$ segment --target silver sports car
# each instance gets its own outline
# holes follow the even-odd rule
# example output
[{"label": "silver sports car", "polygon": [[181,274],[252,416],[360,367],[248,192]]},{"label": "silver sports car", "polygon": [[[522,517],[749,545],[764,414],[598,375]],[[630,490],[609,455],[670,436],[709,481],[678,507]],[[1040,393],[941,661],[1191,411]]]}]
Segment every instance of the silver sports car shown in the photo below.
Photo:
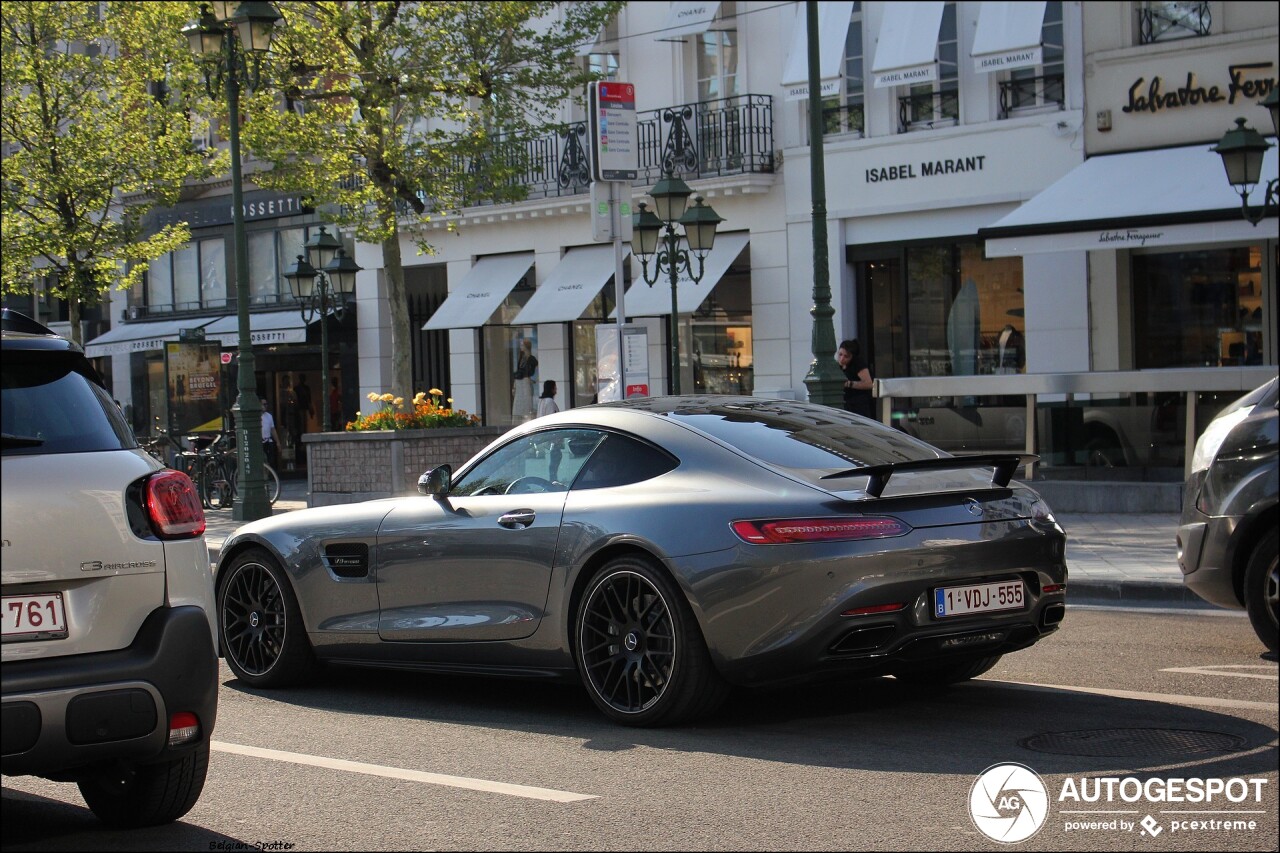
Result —
[{"label": "silver sports car", "polygon": [[261,688],[302,680],[320,662],[482,674],[580,679],[598,708],[618,723],[647,726],[689,721],[714,710],[732,685],[766,685],[806,679],[881,676],[940,684],[971,678],[1056,630],[1065,613],[1065,534],[1035,492],[1010,478],[1030,458],[1015,454],[953,456],[879,423],[824,406],[769,399],[718,396],[655,398],[571,409],[513,428],[454,473],[446,465],[423,474],[419,495],[299,511],[243,525],[224,545],[216,578],[222,652],[239,679]]}]

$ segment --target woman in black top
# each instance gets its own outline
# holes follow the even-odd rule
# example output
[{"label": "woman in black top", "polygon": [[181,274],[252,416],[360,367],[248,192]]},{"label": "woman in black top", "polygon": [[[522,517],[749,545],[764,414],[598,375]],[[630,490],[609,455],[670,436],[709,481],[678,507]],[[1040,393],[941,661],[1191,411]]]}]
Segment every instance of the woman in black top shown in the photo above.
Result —
[{"label": "woman in black top", "polygon": [[874,418],[874,402],[871,391],[872,381],[868,366],[861,356],[859,344],[856,340],[846,340],[841,342],[836,358],[840,364],[845,377],[843,388],[843,400],[845,410],[870,418]]}]

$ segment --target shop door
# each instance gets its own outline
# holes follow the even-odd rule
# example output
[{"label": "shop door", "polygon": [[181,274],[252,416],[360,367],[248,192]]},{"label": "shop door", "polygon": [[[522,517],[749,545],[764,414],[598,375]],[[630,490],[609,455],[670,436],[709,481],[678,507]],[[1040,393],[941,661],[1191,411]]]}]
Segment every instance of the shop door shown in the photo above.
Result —
[{"label": "shop door", "polygon": [[904,377],[908,375],[908,357],[907,326],[909,319],[902,279],[902,264],[899,256],[861,260],[855,263],[856,279],[859,296],[861,321],[858,337],[874,378]]}]

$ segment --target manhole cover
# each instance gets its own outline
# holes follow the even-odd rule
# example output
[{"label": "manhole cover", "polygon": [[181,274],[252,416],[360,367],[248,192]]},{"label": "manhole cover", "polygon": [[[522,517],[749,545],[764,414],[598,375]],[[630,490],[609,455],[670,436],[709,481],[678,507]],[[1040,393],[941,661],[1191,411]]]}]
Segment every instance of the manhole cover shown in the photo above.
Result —
[{"label": "manhole cover", "polygon": [[1241,737],[1217,732],[1167,729],[1102,729],[1044,733],[1023,739],[1018,744],[1030,750],[1048,753],[1085,756],[1151,757],[1240,751],[1246,747],[1247,741]]}]

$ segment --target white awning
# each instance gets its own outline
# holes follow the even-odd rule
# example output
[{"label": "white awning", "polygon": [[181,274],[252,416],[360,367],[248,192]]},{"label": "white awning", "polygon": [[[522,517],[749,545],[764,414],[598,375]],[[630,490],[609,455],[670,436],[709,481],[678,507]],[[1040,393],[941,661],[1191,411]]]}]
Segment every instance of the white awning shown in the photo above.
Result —
[{"label": "white awning", "polygon": [[700,34],[708,30],[720,6],[719,0],[708,2],[704,0],[683,0],[671,3],[663,28],[655,33],[656,40],[678,40],[683,36]]},{"label": "white awning", "polygon": [[[1106,250],[1256,240],[1275,234],[1277,218],[1268,218],[1257,229],[1242,218],[1239,197],[1227,181],[1221,158],[1210,144],[1132,152],[1092,157],[988,228],[978,229],[978,236],[986,240],[986,254],[991,257],[1085,250]],[[1277,158],[1274,146],[1264,156],[1261,180],[1249,199],[1261,205],[1267,182],[1277,177]]]},{"label": "white awning", "polygon": [[[679,313],[691,313],[699,307],[749,242],[749,234],[744,231],[717,235],[713,249],[705,259],[702,279],[696,284],[682,272],[677,282],[677,306]],[[624,305],[628,318],[647,316],[662,316],[671,314],[671,296],[669,276],[663,274],[653,286],[647,285],[642,279],[634,278],[632,284],[626,292]],[[683,239],[680,244],[685,248]]]},{"label": "white awning", "polygon": [[[531,325],[540,323],[569,322],[579,319],[586,308],[615,272],[614,249],[612,243],[571,248],[532,296],[512,324],[517,325]],[[624,260],[630,250],[624,246]]]},{"label": "white awning", "polygon": [[[288,311],[254,312],[249,315],[251,345],[284,344],[305,343],[307,335],[307,326],[297,308]],[[219,340],[224,348],[239,346],[239,328],[237,315],[230,315],[218,319],[205,329],[206,339]]]},{"label": "white awning", "polygon": [[[849,25],[853,6],[853,2],[822,2],[818,4],[820,97],[838,96],[840,81],[843,76],[844,55]],[[791,45],[783,75],[782,83],[787,101],[808,99],[808,42],[805,4],[798,4],[792,31]]]},{"label": "white awning", "polygon": [[439,330],[459,328],[477,328],[487,323],[493,313],[534,264],[534,256],[531,252],[479,257],[469,272],[451,289],[446,299],[423,326],[422,330]]},{"label": "white awning", "polygon": [[115,327],[90,341],[84,346],[86,357],[99,357],[163,349],[164,343],[178,339],[182,329],[203,327],[213,322],[215,318],[190,318],[131,323]]},{"label": "white awning", "polygon": [[934,81],[937,77],[937,45],[945,2],[898,2],[885,4],[872,70],[875,89]]},{"label": "white awning", "polygon": [[987,72],[1042,65],[1042,31],[1046,2],[1006,1],[1004,2],[983,2],[980,9],[972,53],[976,72]]}]

